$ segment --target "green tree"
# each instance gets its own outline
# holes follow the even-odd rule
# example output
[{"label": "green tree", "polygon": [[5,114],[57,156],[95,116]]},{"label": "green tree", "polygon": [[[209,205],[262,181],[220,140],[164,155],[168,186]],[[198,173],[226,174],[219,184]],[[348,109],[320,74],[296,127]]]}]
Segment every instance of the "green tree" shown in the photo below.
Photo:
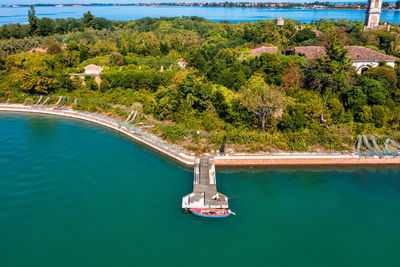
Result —
[{"label": "green tree", "polygon": [[400,1],[396,1],[396,9],[400,9]]},{"label": "green tree", "polygon": [[38,34],[42,36],[46,36],[51,35],[55,33],[55,21],[49,18],[45,17],[41,19],[40,18],[38,25],[39,25],[38,30]]},{"label": "green tree", "polygon": [[385,32],[387,31],[383,32],[380,32],[376,33],[377,36],[379,40],[379,48],[385,50],[386,52],[390,52],[392,47],[392,44],[395,40],[395,36],[389,32]]},{"label": "green tree", "polygon": [[57,81],[55,78],[57,74],[62,73],[61,69],[57,69],[52,58],[52,56],[40,53],[32,53],[30,54],[20,54],[7,57],[6,65],[12,79],[12,83],[23,91],[31,93],[48,93],[57,88]]},{"label": "green tree", "polygon": [[350,61],[346,55],[347,51],[346,51],[342,42],[339,36],[335,30],[331,30],[326,32],[327,42],[325,48],[326,52],[326,56],[322,60],[322,64],[325,71],[325,80],[321,92],[324,98],[323,109],[321,116],[321,121],[325,122],[324,114],[327,103],[329,98],[333,93],[337,92],[346,87],[347,81],[347,72],[350,67]]},{"label": "green tree", "polygon": [[366,105],[367,105],[368,98],[367,96],[364,92],[363,88],[359,86],[353,86],[344,92],[342,96],[343,100],[344,103],[346,108],[352,110],[354,113],[358,113],[362,111],[362,107]]},{"label": "green tree", "polygon": [[86,28],[95,28],[96,22],[94,17],[89,10],[87,13],[84,13],[82,21],[83,21],[83,26]]},{"label": "green tree", "polygon": [[121,66],[122,65],[124,64],[124,59],[122,55],[123,54],[121,54],[117,52],[114,52],[110,54],[109,59],[112,64]]},{"label": "green tree", "polygon": [[160,43],[158,39],[154,33],[152,32],[143,32],[138,34],[134,40],[133,39],[134,52],[145,55],[156,54],[156,52],[160,51]]},{"label": "green tree", "polygon": [[381,82],[391,93],[394,93],[397,88],[397,84],[398,80],[397,75],[394,69],[390,67],[384,66],[382,66],[378,67],[372,68],[362,74],[365,76],[376,80]]},{"label": "green tree", "polygon": [[372,119],[375,124],[376,127],[380,128],[384,126],[387,120],[387,107],[385,110],[385,107],[378,105],[374,105],[372,108]]},{"label": "green tree", "polygon": [[367,97],[367,101],[369,105],[373,105],[375,104],[380,105],[384,105],[389,95],[389,93],[387,89],[382,85],[382,83],[373,79],[367,78],[363,78],[359,83],[363,91]]},{"label": "green tree", "polygon": [[261,125],[262,131],[265,131],[265,124],[267,120],[272,116],[274,112],[281,110],[286,106],[288,102],[288,98],[284,92],[278,87],[274,85],[267,85],[263,79],[257,76],[253,76],[249,81],[247,85],[241,88],[240,93],[240,101],[242,105],[248,108],[253,114],[259,118]]},{"label": "green tree", "polygon": [[95,91],[99,89],[99,88],[96,82],[95,81],[93,76],[85,76],[84,80],[86,84],[86,86],[88,89],[93,90]]},{"label": "green tree", "polygon": [[293,39],[296,43],[301,43],[308,40],[317,38],[316,37],[316,33],[311,30],[312,29],[306,28],[305,29],[298,31],[295,35]]},{"label": "green tree", "polygon": [[279,126],[282,130],[289,131],[296,131],[300,130],[304,128],[306,124],[306,120],[305,111],[304,105],[300,104],[295,104],[293,105],[288,105],[285,110],[282,116],[281,122],[280,122]]},{"label": "green tree", "polygon": [[264,78],[267,83],[273,83],[277,85],[281,85],[283,80],[282,77],[284,71],[287,66],[286,65],[282,58],[276,55],[276,54],[265,53],[255,59],[256,66],[258,72],[264,74]]},{"label": "green tree", "polygon": [[36,33],[39,27],[39,23],[38,19],[35,14],[35,10],[33,4],[32,6],[31,4],[30,9],[28,12],[28,17],[30,32],[32,35]]}]

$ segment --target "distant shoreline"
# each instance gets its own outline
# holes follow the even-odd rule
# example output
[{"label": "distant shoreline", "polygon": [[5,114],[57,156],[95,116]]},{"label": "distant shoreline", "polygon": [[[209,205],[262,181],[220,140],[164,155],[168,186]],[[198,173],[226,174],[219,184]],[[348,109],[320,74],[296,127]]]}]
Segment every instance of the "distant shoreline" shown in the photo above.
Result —
[{"label": "distant shoreline", "polygon": [[[253,166],[311,166],[368,165],[400,165],[400,158],[387,157],[383,158],[372,157],[370,158],[364,158],[354,154],[332,154],[302,153],[280,153],[278,154],[263,155],[251,154],[219,156],[215,156],[215,162],[216,166],[238,167]],[[13,112],[25,112],[30,113],[55,115],[80,119],[102,125],[120,132],[130,137],[136,141],[149,147],[175,160],[184,165],[189,166],[193,165],[195,157],[182,152],[178,153],[170,149],[165,145],[156,144],[155,142],[143,136],[139,136],[120,125],[116,121],[115,123],[97,118],[89,114],[81,114],[71,109],[58,110],[53,108],[36,108],[19,104],[0,104],[0,111]]]},{"label": "distant shoreline", "polygon": [[[184,7],[218,7],[241,8],[252,8],[275,9],[297,9],[302,10],[306,9],[315,10],[334,9],[343,10],[365,10],[366,4],[362,2],[356,3],[337,4],[333,3],[328,5],[324,3],[317,5],[313,3],[293,3],[285,2],[281,3],[245,2],[196,2],[178,2],[174,3],[103,3],[82,3],[74,4],[70,3],[64,4],[54,4],[50,3],[46,4],[33,4],[34,7],[91,7],[130,6],[161,6]],[[1,4],[0,8],[7,8],[30,7],[30,4],[13,4],[7,5]],[[395,11],[395,9],[383,9],[383,11],[388,11],[390,10]]]},{"label": "distant shoreline", "polygon": [[[345,4],[348,5],[343,7],[333,6],[334,7],[327,6],[323,6],[316,8],[312,5],[308,4],[290,3],[279,3],[284,5],[282,6],[274,6],[269,4],[278,4],[276,3],[256,3],[248,2],[237,3],[233,2],[215,3],[195,3],[186,2],[182,3],[128,3],[124,4],[118,3],[91,3],[87,4],[83,3],[79,4],[33,4],[34,7],[136,7],[134,6],[143,7],[190,7],[229,8],[239,8],[262,9],[270,9],[275,10],[279,9],[296,10],[343,10],[366,11],[366,3],[353,3]],[[18,4],[8,5],[0,4],[0,8],[21,8],[19,7],[27,8],[32,5],[26,4]],[[384,9],[383,7],[382,12],[391,11],[400,12],[400,9],[388,8]],[[256,5],[245,6],[242,4],[260,4]],[[361,4],[361,7],[353,7],[357,4]]]}]

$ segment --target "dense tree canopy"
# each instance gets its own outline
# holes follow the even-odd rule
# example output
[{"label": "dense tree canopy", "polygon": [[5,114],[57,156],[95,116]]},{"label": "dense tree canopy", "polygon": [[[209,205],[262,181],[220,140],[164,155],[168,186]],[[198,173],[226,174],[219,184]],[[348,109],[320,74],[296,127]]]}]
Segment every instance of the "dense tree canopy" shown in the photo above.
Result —
[{"label": "dense tree canopy", "polygon": [[[245,22],[232,24],[227,22],[216,23],[197,17],[183,18],[146,18],[129,22],[118,22],[94,17],[89,11],[80,19],[61,19],[37,18],[33,6],[28,13],[29,25],[12,24],[0,26],[0,100],[5,101],[20,101],[20,94],[33,99],[40,94],[71,96],[81,99],[74,108],[109,112],[110,107],[119,107],[118,117],[133,106],[139,107],[143,117],[158,123],[154,131],[160,131],[163,137],[174,142],[187,138],[202,151],[207,151],[211,148],[200,144],[219,145],[226,135],[229,143],[243,145],[249,150],[266,149],[306,150],[313,146],[321,146],[325,149],[342,149],[347,145],[352,145],[354,135],[365,132],[391,135],[400,131],[400,67],[388,67],[384,62],[360,75],[356,73],[346,55],[345,45],[362,45],[395,56],[400,55],[400,41],[398,29],[394,28],[390,31],[364,31],[361,22],[341,20],[319,20],[307,25],[286,19],[284,27],[278,27],[274,21]],[[298,45],[324,45],[327,55],[312,60],[285,52]],[[90,64],[104,66],[99,85],[92,76],[70,78],[70,73],[82,73],[85,66]],[[278,46],[278,52],[251,56],[251,50],[261,46]],[[26,53],[33,48],[48,49],[45,52]]]}]

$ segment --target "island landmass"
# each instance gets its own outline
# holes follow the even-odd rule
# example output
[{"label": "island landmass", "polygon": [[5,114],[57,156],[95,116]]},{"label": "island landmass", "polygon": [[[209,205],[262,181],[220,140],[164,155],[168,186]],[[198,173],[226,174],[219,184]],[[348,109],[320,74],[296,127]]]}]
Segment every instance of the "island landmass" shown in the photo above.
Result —
[{"label": "island landmass", "polygon": [[400,31],[396,25],[383,24],[373,30],[364,28],[363,22],[342,20],[319,20],[309,24],[283,19],[232,24],[226,21],[219,23],[196,17],[148,18],[128,22],[114,21],[95,17],[88,11],[82,19],[61,19],[37,18],[33,6],[29,12],[29,25],[12,24],[0,26],[0,101],[4,103],[21,103],[31,106],[51,106],[58,109],[69,108],[105,115],[153,134],[193,155],[220,153],[222,145],[226,154],[254,154],[292,152],[334,153],[355,153],[358,135],[374,135],[381,146],[388,138],[399,143],[400,121],[400,69],[397,63],[400,52]]},{"label": "island landmass", "polygon": [[[163,2],[155,3],[157,2],[137,3],[64,3],[66,4],[49,3],[33,4],[37,7],[68,7],[85,6],[89,7],[102,6],[179,6],[204,7],[226,7],[249,8],[258,8],[281,9],[366,9],[368,3],[362,2],[337,3],[326,1],[324,2],[320,1],[300,3],[288,2],[228,2],[175,2],[171,3]],[[400,0],[395,3],[389,2],[383,2],[381,7],[385,10],[400,10]],[[31,5],[25,4],[2,4],[0,7],[28,7]]]}]

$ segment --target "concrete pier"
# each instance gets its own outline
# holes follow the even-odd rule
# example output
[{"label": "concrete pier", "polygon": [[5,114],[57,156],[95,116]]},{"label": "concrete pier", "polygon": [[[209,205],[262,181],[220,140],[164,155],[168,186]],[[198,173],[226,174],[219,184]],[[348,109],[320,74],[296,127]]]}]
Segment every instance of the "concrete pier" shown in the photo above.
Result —
[{"label": "concrete pier", "polygon": [[194,164],[194,171],[193,192],[183,197],[182,204],[182,209],[201,208],[212,208],[216,209],[220,208],[227,209],[228,207],[228,198],[224,195],[218,192],[216,186],[216,179],[214,158],[210,157],[196,157]]}]

